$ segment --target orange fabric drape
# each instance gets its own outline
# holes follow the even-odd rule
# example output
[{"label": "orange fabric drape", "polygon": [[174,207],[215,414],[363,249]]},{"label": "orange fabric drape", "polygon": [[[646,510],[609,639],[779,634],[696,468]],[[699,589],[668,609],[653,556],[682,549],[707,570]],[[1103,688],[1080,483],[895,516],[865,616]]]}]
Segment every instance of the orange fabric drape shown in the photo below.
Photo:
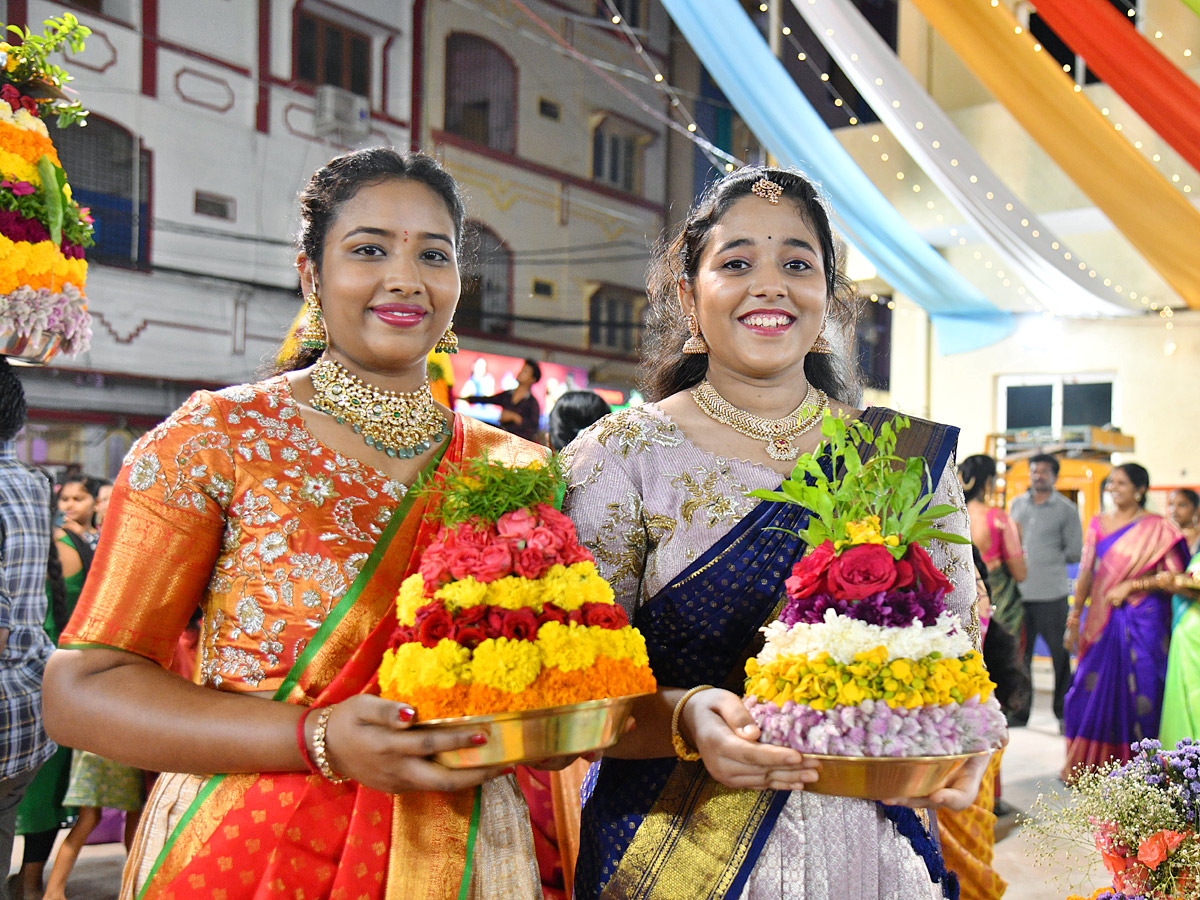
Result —
[{"label": "orange fabric drape", "polygon": [[1125,102],[1194,168],[1200,171],[1200,87],[1153,46],[1134,26],[1132,20],[1106,0],[1036,0],[1035,5],[1040,16],[1071,48],[1084,57],[1088,69],[1109,84]]},{"label": "orange fabric drape", "polygon": [[1049,53],[1034,51],[1033,41],[1003,4],[993,7],[990,0],[912,0],[931,25],[1022,126],[1190,307],[1200,308],[1200,227],[1200,213],[1116,130],[1086,98],[1073,91],[1073,83]]}]

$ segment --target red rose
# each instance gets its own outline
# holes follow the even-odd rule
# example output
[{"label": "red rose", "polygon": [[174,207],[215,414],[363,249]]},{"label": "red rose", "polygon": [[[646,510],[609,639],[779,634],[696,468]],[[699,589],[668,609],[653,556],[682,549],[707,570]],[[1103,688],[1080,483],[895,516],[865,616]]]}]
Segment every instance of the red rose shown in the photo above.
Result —
[{"label": "red rose", "polygon": [[540,551],[534,548],[527,547],[516,556],[514,563],[514,569],[517,574],[528,579],[536,579],[541,577],[551,565],[551,561]]},{"label": "red rose", "polygon": [[814,548],[793,567],[792,574],[785,582],[785,588],[789,597],[793,599],[805,598],[824,591],[826,587],[825,574],[834,558],[834,548],[831,541],[826,541]]},{"label": "red rose", "polygon": [[489,637],[498,637],[502,634],[505,615],[505,610],[500,607],[487,607],[486,620],[486,630]]},{"label": "red rose", "polygon": [[454,579],[459,580],[472,576],[480,566],[481,560],[481,551],[475,547],[463,545],[458,545],[448,552],[446,561],[449,573]]},{"label": "red rose", "polygon": [[391,647],[397,647],[402,644],[414,642],[417,640],[416,629],[412,626],[407,626],[397,625],[393,632],[391,640]]},{"label": "red rose", "polygon": [[538,625],[537,617],[531,609],[527,608],[507,611],[504,617],[501,633],[503,637],[515,640],[536,640]]},{"label": "red rose", "polygon": [[582,562],[595,562],[594,558],[591,552],[585,547],[579,544],[574,544],[568,543],[564,548],[560,556],[561,562],[565,565],[570,565]]},{"label": "red rose", "polygon": [[565,624],[569,618],[567,611],[552,603],[546,603],[543,607],[542,611],[538,616],[538,622],[539,626],[548,622],[557,622]]},{"label": "red rose", "polygon": [[842,599],[857,601],[889,588],[894,584],[896,576],[895,561],[886,548],[879,544],[863,544],[854,546],[837,556],[829,566],[827,577],[830,593]]},{"label": "red rose", "polygon": [[596,626],[614,630],[629,625],[624,609],[617,604],[593,603],[585,603],[581,608],[583,623],[589,626]]},{"label": "red rose", "polygon": [[474,577],[481,582],[488,583],[509,575],[512,570],[512,553],[508,545],[502,542],[497,542],[486,547],[480,554],[480,563],[474,573]]},{"label": "red rose", "polygon": [[[439,607],[428,612],[422,617],[419,610],[416,628],[417,636],[424,647],[431,648],[435,647],[440,640],[450,636],[452,629],[452,621],[448,612],[443,607]],[[422,610],[428,608],[423,606]]]},{"label": "red rose", "polygon": [[541,550],[549,555],[555,555],[564,547],[564,538],[546,526],[538,526],[531,531],[526,542],[526,546]]},{"label": "red rose", "polygon": [[468,625],[458,624],[453,628],[452,639],[467,649],[473,650],[488,637],[484,628],[478,625]]},{"label": "red rose", "polygon": [[924,549],[916,544],[910,544],[904,558],[913,568],[915,578],[922,588],[929,591],[941,590],[948,593],[952,590],[952,585],[944,575],[937,569]]},{"label": "red rose", "polygon": [[568,622],[583,626],[583,617],[581,609],[576,609],[569,612],[568,617]]},{"label": "red rose", "polygon": [[537,524],[537,518],[528,508],[522,508],[502,515],[497,522],[497,530],[500,535],[522,541],[527,540],[530,533]]},{"label": "red rose", "polygon": [[576,541],[576,535],[574,523],[567,515],[547,504],[538,504],[535,509],[542,524],[561,535],[569,542]]},{"label": "red rose", "polygon": [[900,589],[913,586],[915,579],[915,573],[910,562],[905,558],[895,562],[896,570],[896,579],[893,588]]},{"label": "red rose", "polygon": [[475,625],[484,622],[488,614],[489,607],[483,604],[479,604],[474,606],[462,608],[454,618],[455,625]]}]

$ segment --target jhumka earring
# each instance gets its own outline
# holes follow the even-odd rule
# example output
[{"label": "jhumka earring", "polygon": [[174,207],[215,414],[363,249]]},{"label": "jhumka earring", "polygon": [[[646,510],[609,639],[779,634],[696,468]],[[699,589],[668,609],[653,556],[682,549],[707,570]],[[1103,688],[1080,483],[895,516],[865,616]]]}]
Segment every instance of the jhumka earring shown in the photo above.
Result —
[{"label": "jhumka earring", "polygon": [[682,352],[689,355],[696,355],[707,354],[709,349],[707,344],[700,332],[698,321],[694,314],[689,314],[686,318],[690,335],[683,345]]},{"label": "jhumka earring", "polygon": [[440,352],[450,354],[457,354],[459,351],[459,343],[457,335],[453,331],[453,323],[451,322],[444,333],[439,339],[433,348],[434,352]]},{"label": "jhumka earring", "polygon": [[301,349],[323,351],[327,348],[327,335],[319,298],[316,292],[312,291],[306,297],[303,325],[297,336],[297,340]]},{"label": "jhumka earring", "polygon": [[810,348],[809,352],[818,354],[827,355],[833,354],[833,348],[829,341],[824,337],[825,322],[823,321],[821,330]]}]

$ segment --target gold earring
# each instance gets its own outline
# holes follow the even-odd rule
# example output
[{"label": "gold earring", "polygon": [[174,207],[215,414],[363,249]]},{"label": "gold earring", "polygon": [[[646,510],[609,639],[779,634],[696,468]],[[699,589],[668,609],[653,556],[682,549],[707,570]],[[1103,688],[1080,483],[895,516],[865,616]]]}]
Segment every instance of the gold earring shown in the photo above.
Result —
[{"label": "gold earring", "polygon": [[824,355],[832,355],[834,351],[832,346],[828,340],[824,337],[825,321],[823,320],[821,330],[810,348],[809,352]]},{"label": "gold earring", "polygon": [[686,319],[690,335],[683,345],[682,352],[689,355],[698,355],[707,354],[709,349],[707,344],[700,332],[698,321],[694,314],[688,314]]},{"label": "gold earring", "polygon": [[297,340],[301,349],[323,351],[327,348],[327,335],[319,298],[317,292],[313,291],[306,295],[306,300],[302,327],[297,335]]},{"label": "gold earring", "polygon": [[456,354],[459,352],[459,343],[457,335],[453,331],[453,323],[451,322],[444,333],[435,345],[432,351],[441,353]]}]

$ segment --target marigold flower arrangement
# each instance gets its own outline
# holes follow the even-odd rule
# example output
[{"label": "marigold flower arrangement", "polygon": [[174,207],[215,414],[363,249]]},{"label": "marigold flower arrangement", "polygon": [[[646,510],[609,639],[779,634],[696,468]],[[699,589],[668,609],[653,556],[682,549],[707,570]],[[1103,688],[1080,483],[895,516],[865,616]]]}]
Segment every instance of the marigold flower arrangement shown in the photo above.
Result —
[{"label": "marigold flower arrangement", "polygon": [[[923,458],[900,459],[895,453],[898,432],[910,426],[904,417],[881,425],[877,434],[867,423],[826,414],[821,426],[825,440],[815,453],[801,457],[780,491],[754,491],[752,497],[801,504],[812,512],[799,536],[813,549],[795,565],[784,586],[788,597],[777,620],[764,627],[764,649],[746,664],[746,702],[766,741],[821,755],[902,757],[952,755],[999,747],[1005,732],[1004,720],[982,661],[958,619],[948,611],[943,598],[953,585],[935,566],[923,545],[933,538],[963,544],[967,539],[939,530],[934,523],[955,510],[949,505],[929,506],[928,475]],[[865,459],[858,447],[874,448]]]},{"label": "marigold flower arrangement", "polygon": [[1185,738],[1172,750],[1163,750],[1157,740],[1148,739],[1133,744],[1134,757],[1123,764],[1114,762],[1088,771],[1078,770],[1066,796],[1054,792],[1039,797],[1025,822],[1043,839],[1035,843],[1047,861],[1065,844],[1098,851],[1112,878],[1111,887],[1097,889],[1088,900],[1193,900],[1200,895],[1200,744]]},{"label": "marigold flower arrangement", "polygon": [[56,113],[58,127],[84,122],[87,114],[78,101],[65,98],[63,88],[72,78],[61,68],[47,61],[49,54],[67,47],[79,53],[90,30],[69,14],[46,20],[44,36],[10,25],[5,29],[21,38],[21,44],[0,43],[0,287],[0,331],[6,339],[21,337],[37,342],[52,335],[64,351],[73,355],[89,348],[91,332],[84,291],[87,268],[83,250],[93,245],[91,215],[75,202],[42,116]]},{"label": "marigold flower arrangement", "polygon": [[615,602],[611,587],[597,572],[591,553],[579,544],[573,523],[553,505],[565,482],[557,462],[514,469],[478,458],[424,488],[437,498],[442,523],[435,538],[422,555],[418,571],[403,581],[396,600],[396,630],[380,669],[381,695],[413,705],[418,721],[551,707],[655,691],[644,640]]}]

